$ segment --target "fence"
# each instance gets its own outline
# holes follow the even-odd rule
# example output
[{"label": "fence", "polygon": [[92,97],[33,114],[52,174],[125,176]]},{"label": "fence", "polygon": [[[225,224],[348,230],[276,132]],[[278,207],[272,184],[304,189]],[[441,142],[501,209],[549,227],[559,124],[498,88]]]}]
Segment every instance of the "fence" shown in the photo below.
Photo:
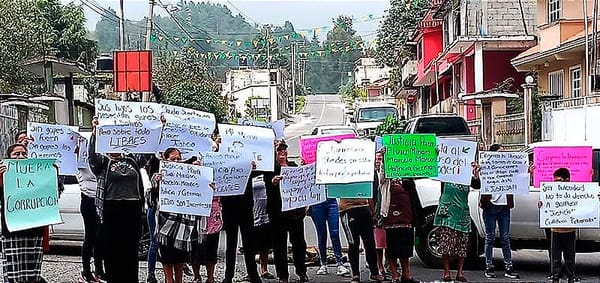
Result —
[{"label": "fence", "polygon": [[[14,143],[14,136],[19,130],[23,130],[18,128],[18,122],[19,112],[16,107],[10,106],[0,105],[0,152],[0,158],[4,158],[4,150],[9,146]],[[31,109],[28,113],[27,121],[46,123],[48,122],[47,115],[45,112],[34,109]]]},{"label": "fence", "polygon": [[525,120],[524,113],[517,113],[519,114],[504,115],[495,117],[493,122],[494,124],[494,139],[495,143],[502,144],[506,149],[513,148],[521,148],[525,143]]}]

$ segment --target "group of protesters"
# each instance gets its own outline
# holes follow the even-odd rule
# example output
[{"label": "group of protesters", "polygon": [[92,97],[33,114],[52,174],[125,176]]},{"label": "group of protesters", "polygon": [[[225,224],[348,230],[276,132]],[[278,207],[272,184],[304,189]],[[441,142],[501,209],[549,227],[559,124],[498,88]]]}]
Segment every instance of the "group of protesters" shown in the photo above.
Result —
[{"label": "group of protesters", "polygon": [[[213,197],[210,216],[197,216],[160,211],[159,194],[162,175],[158,169],[160,161],[181,162],[202,165],[202,160],[197,158],[183,159],[179,148],[169,148],[160,153],[147,155],[130,155],[118,153],[99,154],[95,151],[97,119],[94,119],[89,148],[89,167],[80,168],[77,177],[81,190],[81,211],[85,228],[85,236],[82,248],[82,268],[80,282],[138,282],[138,250],[145,213],[150,236],[150,245],[148,255],[148,283],[157,282],[155,274],[157,260],[161,262],[166,283],[183,283],[184,270],[190,263],[195,282],[214,283],[220,231],[224,230],[226,235],[224,283],[234,282],[239,231],[247,276],[242,280],[253,283],[278,278],[280,283],[288,283],[288,237],[291,244],[293,266],[299,282],[310,282],[305,263],[307,252],[304,225],[305,215],[311,215],[317,234],[320,265],[316,276],[328,274],[327,238],[332,240],[336,276],[349,277],[351,283],[361,282],[359,258],[361,240],[363,245],[371,281],[378,282],[386,280],[405,283],[419,282],[411,272],[409,259],[413,256],[415,237],[425,222],[424,214],[419,203],[414,179],[387,179],[383,165],[385,146],[375,153],[373,198],[328,198],[325,202],[305,208],[282,211],[280,184],[282,167],[300,166],[288,159],[288,146],[284,140],[275,140],[273,150],[275,157],[274,171],[258,171],[254,162],[249,164],[253,169],[243,195]],[[471,185],[465,185],[442,182],[442,192],[433,224],[439,228],[439,245],[444,267],[442,281],[468,282],[463,270],[471,228],[468,203],[469,186],[478,190],[481,186],[478,163],[473,163]],[[16,232],[9,232],[2,214],[2,269],[5,282],[46,282],[41,275],[43,227]],[[482,195],[480,203],[486,227],[485,252],[486,263],[485,276],[489,278],[495,277],[491,254],[497,225],[500,231],[506,278],[519,278],[512,264],[509,239],[510,209],[514,207],[513,195]],[[23,137],[18,136],[15,143],[6,150],[6,158],[15,159],[27,158],[27,134]],[[564,250],[567,276],[574,278],[574,252],[565,244]],[[348,244],[349,269],[344,264],[339,226],[344,229]],[[568,169],[562,168],[555,173],[555,181],[569,181]],[[562,243],[569,243],[572,231],[555,231]],[[273,252],[276,275],[270,273],[267,266],[269,251]],[[450,263],[453,257],[458,259],[456,276],[451,276]],[[201,280],[200,269],[202,265],[206,266],[206,281]],[[560,255],[561,247],[557,247],[559,259],[553,277],[560,271]],[[0,164],[0,182],[6,169],[6,164]],[[219,151],[219,139],[215,135],[213,149]],[[494,145],[490,150],[501,150],[500,145]]]}]

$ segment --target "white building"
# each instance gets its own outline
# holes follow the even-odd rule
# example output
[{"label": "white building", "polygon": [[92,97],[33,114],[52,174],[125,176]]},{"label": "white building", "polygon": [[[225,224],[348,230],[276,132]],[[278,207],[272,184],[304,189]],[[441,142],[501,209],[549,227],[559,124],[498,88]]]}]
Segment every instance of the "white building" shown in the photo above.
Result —
[{"label": "white building", "polygon": [[383,66],[377,64],[375,58],[360,58],[355,62],[354,75],[354,83],[356,87],[362,87],[365,83],[369,84],[379,80],[389,78],[389,73],[392,68]]},{"label": "white building", "polygon": [[[275,121],[286,117],[289,112],[288,102],[291,98],[291,86],[289,76],[286,70],[282,69],[242,69],[238,70],[230,70],[226,76],[226,81],[222,86],[223,91],[222,95],[227,97],[230,101],[234,100],[235,112],[241,114],[242,117],[250,119],[263,119],[267,121]],[[250,98],[251,111],[252,115],[248,115],[246,103]]]}]

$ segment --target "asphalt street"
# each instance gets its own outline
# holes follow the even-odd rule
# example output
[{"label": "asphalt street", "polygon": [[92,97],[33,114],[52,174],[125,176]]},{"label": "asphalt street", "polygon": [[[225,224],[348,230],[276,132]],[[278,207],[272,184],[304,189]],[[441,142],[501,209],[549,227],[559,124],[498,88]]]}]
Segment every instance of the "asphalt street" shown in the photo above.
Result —
[{"label": "asphalt street", "polygon": [[[289,145],[289,153],[292,157],[300,155],[298,143],[300,136],[310,134],[313,128],[319,125],[343,124],[343,116],[344,106],[339,96],[331,95],[308,96],[306,106],[302,113],[296,117],[286,129],[286,140]],[[548,260],[547,252],[542,250],[523,250],[513,252],[513,258],[515,269],[522,275],[520,280],[505,279],[502,272],[497,272],[498,278],[494,279],[486,279],[483,275],[483,262],[475,269],[466,270],[466,276],[470,282],[545,282],[550,266]],[[44,256],[43,273],[44,277],[50,282],[77,282],[78,274],[81,267],[81,262],[79,254],[80,242],[53,242],[51,253]],[[589,253],[587,254],[578,254],[576,259],[577,265],[577,273],[583,278],[583,282],[600,282],[600,253]],[[414,277],[425,282],[439,282],[442,274],[442,270],[427,268],[416,256],[411,259],[412,271]],[[335,266],[331,266],[329,275],[319,277],[315,274],[317,267],[309,267],[309,275],[312,282],[349,282],[350,278],[344,278],[333,275]],[[309,246],[316,246],[316,236],[312,222],[308,216],[305,221],[306,238]],[[143,260],[140,264],[140,282],[145,282],[147,270],[147,263]],[[241,278],[245,275],[242,256],[238,256],[237,277]],[[500,249],[494,249],[495,266],[502,266],[502,258]],[[223,278],[224,264],[221,260],[217,266],[216,276],[218,280]],[[224,258],[224,231],[221,235],[221,243],[219,247],[220,259]],[[365,283],[368,277],[367,270],[362,262],[363,272],[362,277]],[[293,265],[290,266],[291,279],[294,279]],[[157,276],[163,279],[161,270],[157,269]],[[275,273],[274,266],[269,266],[270,272]],[[192,278],[186,276],[185,282],[191,282]],[[342,243],[345,247],[345,237],[342,233]],[[364,256],[360,257],[364,262]]]}]

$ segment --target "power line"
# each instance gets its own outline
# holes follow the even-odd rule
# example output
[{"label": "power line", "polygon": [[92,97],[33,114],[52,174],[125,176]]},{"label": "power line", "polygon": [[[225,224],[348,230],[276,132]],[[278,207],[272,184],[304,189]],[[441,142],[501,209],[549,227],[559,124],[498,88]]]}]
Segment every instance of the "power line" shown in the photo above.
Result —
[{"label": "power line", "polygon": [[[162,2],[161,0],[158,0],[159,3],[162,8],[168,13],[170,17],[181,30],[184,34],[185,33],[191,40],[193,37],[181,24],[177,19],[178,18],[174,17],[170,10],[166,8],[166,7]],[[195,41],[193,42],[203,51],[208,52],[203,46]]]}]

